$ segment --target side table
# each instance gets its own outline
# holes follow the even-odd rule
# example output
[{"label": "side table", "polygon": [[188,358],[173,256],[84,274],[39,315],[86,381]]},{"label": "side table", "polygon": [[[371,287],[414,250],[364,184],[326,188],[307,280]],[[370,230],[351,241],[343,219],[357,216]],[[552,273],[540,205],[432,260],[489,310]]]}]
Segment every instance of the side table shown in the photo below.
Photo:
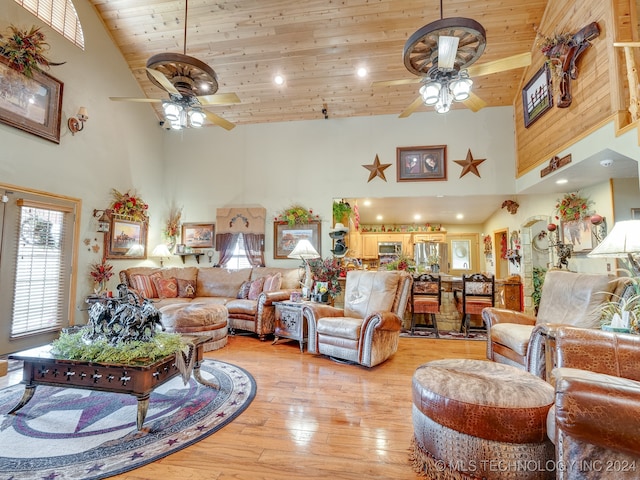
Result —
[{"label": "side table", "polygon": [[301,353],[303,353],[303,344],[307,341],[308,331],[307,324],[304,320],[302,308],[307,302],[299,302],[284,301],[280,302],[274,302],[275,308],[275,323],[274,334],[275,338],[273,344],[275,344],[280,338],[284,338],[298,341],[300,346]]}]

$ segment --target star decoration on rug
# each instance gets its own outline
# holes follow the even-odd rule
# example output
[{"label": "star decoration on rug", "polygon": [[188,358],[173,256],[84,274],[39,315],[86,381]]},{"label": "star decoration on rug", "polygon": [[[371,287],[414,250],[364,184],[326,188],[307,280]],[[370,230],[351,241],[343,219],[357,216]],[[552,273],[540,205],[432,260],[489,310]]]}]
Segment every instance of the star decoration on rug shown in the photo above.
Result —
[{"label": "star decoration on rug", "polygon": [[465,175],[470,172],[474,173],[476,176],[480,177],[480,175],[477,166],[487,159],[474,159],[470,149],[469,149],[465,160],[455,160],[453,161],[463,167],[462,171],[459,178],[461,178]]},{"label": "star decoration on rug", "polygon": [[369,165],[361,165],[370,171],[368,182],[369,182],[376,177],[379,177],[386,182],[387,181],[384,172],[385,169],[392,165],[390,164],[381,164],[378,156],[377,153],[373,164]]}]

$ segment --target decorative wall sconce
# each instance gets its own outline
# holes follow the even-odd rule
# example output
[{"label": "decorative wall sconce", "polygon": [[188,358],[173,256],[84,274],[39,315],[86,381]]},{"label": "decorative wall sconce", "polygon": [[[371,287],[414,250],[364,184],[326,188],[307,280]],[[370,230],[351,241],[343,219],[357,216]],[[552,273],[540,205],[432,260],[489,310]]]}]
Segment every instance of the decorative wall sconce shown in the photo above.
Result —
[{"label": "decorative wall sconce", "polygon": [[110,227],[110,222],[105,210],[101,210],[93,209],[93,217],[97,219],[97,232],[108,232]]},{"label": "decorative wall sconce", "polygon": [[88,120],[87,109],[84,107],[80,107],[78,112],[77,117],[72,117],[68,119],[68,127],[72,134],[73,135],[78,132],[82,131],[84,127],[84,122]]}]

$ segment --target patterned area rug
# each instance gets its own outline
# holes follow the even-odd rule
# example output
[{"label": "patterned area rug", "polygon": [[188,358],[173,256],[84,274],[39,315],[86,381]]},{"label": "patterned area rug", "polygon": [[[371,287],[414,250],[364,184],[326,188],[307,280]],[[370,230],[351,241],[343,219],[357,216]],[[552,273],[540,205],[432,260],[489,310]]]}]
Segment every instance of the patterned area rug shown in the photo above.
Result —
[{"label": "patterned area rug", "polygon": [[244,370],[228,363],[208,359],[203,362],[201,369],[202,378],[220,384],[220,391],[203,386],[191,378],[185,387],[179,375],[152,392],[148,412],[142,430],[136,429],[137,399],[131,395],[106,393],[79,389],[69,389],[39,386],[30,402],[13,415],[5,415],[22,397],[24,386],[19,384],[0,391],[0,478],[13,480],[26,479],[101,479],[137,468],[184,448],[212,434],[242,413],[255,397],[256,385],[252,376]]},{"label": "patterned area rug", "polygon": [[[439,331],[439,338],[442,339],[469,340],[486,340],[486,334],[483,332],[470,332],[468,337],[458,331]],[[427,330],[416,330],[413,335],[408,331],[401,332],[400,336],[404,337],[417,338],[415,337],[437,339],[433,331]]]}]

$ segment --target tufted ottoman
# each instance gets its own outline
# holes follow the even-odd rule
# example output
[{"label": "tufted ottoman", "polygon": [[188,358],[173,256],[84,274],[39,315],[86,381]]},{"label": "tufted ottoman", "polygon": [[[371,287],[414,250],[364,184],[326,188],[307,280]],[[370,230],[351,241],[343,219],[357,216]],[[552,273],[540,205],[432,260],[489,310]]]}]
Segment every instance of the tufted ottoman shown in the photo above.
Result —
[{"label": "tufted ottoman", "polygon": [[178,304],[168,305],[159,309],[161,313],[161,322],[168,332],[183,333],[193,335],[213,335],[212,340],[204,344],[204,352],[209,351],[216,350],[223,347],[227,344],[228,324],[228,314],[227,309],[224,305],[204,303],[189,303],[185,304]]},{"label": "tufted ottoman", "polygon": [[539,378],[510,365],[478,360],[453,359],[432,361],[418,367],[414,374],[412,384],[414,437],[412,458],[415,470],[430,479],[537,479],[555,479],[554,448],[546,434],[546,415],[554,400],[554,388]]}]

